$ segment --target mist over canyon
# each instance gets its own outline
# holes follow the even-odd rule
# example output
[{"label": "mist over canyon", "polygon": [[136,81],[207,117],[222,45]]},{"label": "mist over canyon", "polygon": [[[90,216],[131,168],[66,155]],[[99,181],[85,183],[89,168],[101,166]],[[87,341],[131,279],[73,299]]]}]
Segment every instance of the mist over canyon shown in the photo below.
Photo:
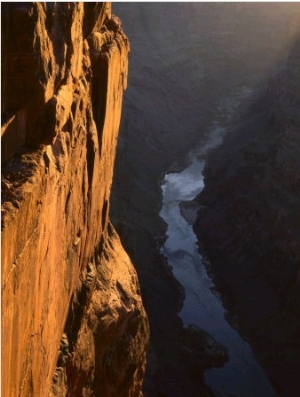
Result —
[{"label": "mist over canyon", "polygon": [[[299,351],[295,343],[284,342],[292,335],[294,340],[299,329],[298,314],[293,310],[289,315],[293,320],[289,329],[284,319],[288,311],[281,294],[282,310],[279,310],[275,279],[285,277],[296,282],[295,260],[290,251],[278,259],[282,274],[276,269],[269,284],[258,268],[271,268],[274,261],[266,248],[263,262],[257,262],[250,253],[262,250],[264,235],[269,234],[270,247],[280,239],[273,223],[264,222],[265,230],[248,220],[249,213],[231,191],[242,187],[248,208],[257,209],[255,194],[259,191],[277,203],[274,212],[290,212],[290,218],[297,219],[297,209],[299,205],[299,180],[290,181],[284,176],[286,188],[270,192],[258,177],[249,186],[244,174],[235,171],[245,166],[239,162],[245,150],[249,158],[265,156],[267,168],[254,169],[249,159],[247,175],[255,173],[273,181],[280,174],[281,164],[272,170],[273,159],[271,153],[283,124],[277,120],[286,119],[282,112],[293,114],[293,138],[286,139],[297,153],[297,93],[299,89],[299,71],[297,38],[299,22],[299,4],[238,3],[137,4],[115,4],[114,8],[131,40],[131,45],[128,89],[125,95],[112,195],[112,217],[124,244],[137,269],[140,278],[142,295],[150,321],[151,337],[144,391],[146,396],[214,395],[203,384],[202,372],[207,368],[226,364],[226,343],[218,344],[221,340],[208,341],[203,335],[192,336],[177,314],[182,308],[186,293],[181,285],[183,281],[174,278],[175,268],[162,248],[170,234],[169,226],[160,216],[165,175],[180,172],[190,164],[193,158],[209,156],[205,168],[205,188],[202,195],[190,203],[183,203],[186,212],[191,207],[194,214],[201,208],[194,227],[203,253],[209,262],[208,271],[215,281],[226,309],[229,321],[251,345],[254,355],[265,371],[274,388],[273,395],[289,395],[300,386],[297,380],[292,374],[298,367]],[[204,145],[218,133],[223,141],[219,149],[203,151]],[[216,383],[213,388],[215,393],[234,394],[235,387],[225,389]],[[218,233],[220,229],[224,231],[222,246],[229,245],[231,254],[221,249]],[[292,185],[297,192],[286,202],[278,196],[287,194]],[[297,306],[297,294],[291,292],[288,299],[289,305]],[[196,323],[200,328],[207,329],[205,321],[199,313]],[[297,155],[282,149],[286,158],[292,157],[296,163]],[[284,295],[291,289],[288,281],[281,290]],[[266,390],[256,390],[255,395],[267,396]],[[255,394],[248,390],[235,395],[246,396]],[[228,187],[222,185],[225,177],[231,179]],[[286,172],[295,175],[295,165]],[[273,315],[276,311],[284,313],[281,318]],[[281,95],[290,83],[289,93]],[[190,182],[181,179],[182,188]],[[283,228],[281,239],[289,232]],[[215,345],[213,349],[206,348],[211,343]],[[245,278],[251,280],[246,288]],[[220,226],[221,219],[228,227]],[[203,178],[199,167],[199,181]],[[228,383],[234,383],[234,379],[227,379]],[[278,322],[286,324],[279,328]],[[227,263],[234,260],[234,266]]]}]

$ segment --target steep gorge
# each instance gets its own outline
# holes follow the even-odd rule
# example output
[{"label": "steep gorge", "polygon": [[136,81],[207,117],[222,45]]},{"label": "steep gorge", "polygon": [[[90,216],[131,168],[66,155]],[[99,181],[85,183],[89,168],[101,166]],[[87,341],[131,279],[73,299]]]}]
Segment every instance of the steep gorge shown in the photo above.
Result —
[{"label": "steep gorge", "polygon": [[2,393],[6,396],[90,396],[95,395],[140,397],[149,335],[148,321],[143,307],[137,274],[109,219],[110,197],[123,94],[127,81],[129,42],[122,30],[119,19],[113,16],[110,3],[2,3],[2,265]]},{"label": "steep gorge", "polygon": [[[160,249],[166,240],[167,226],[159,216],[162,204],[161,184],[166,174],[183,170],[187,165],[187,155],[191,150],[202,147],[217,127],[230,132],[243,108],[254,102],[258,91],[266,85],[266,77],[274,71],[298,28],[299,4],[278,3],[270,5],[266,3],[182,3],[146,3],[116,4],[116,8],[131,39],[129,86],[125,96],[124,107],[112,195],[112,219],[139,273],[143,298],[150,320],[151,336],[144,390],[146,396],[192,396],[205,395],[201,387],[203,368],[219,364],[218,353],[209,361],[204,360],[205,342],[203,338],[197,346],[202,348],[202,355],[191,357],[191,368],[185,353],[194,349],[183,345],[184,337],[181,330],[182,322],[177,318],[186,294],[174,276],[172,269]],[[217,353],[224,351],[218,345]],[[247,389],[245,395],[250,395]]]},{"label": "steep gorge", "polygon": [[[203,371],[214,366],[222,366],[227,360],[227,351],[208,334],[195,326],[184,327],[178,316],[185,295],[160,249],[165,240],[166,225],[159,216],[161,201],[160,183],[166,172],[181,170],[186,164],[186,154],[197,145],[201,146],[214,127],[230,121],[232,103],[259,84],[286,44],[285,28],[293,11],[291,5],[261,6],[259,17],[254,5],[188,4],[124,5],[131,28],[136,31],[139,42],[132,53],[134,62],[132,90],[125,107],[126,113],[117,161],[117,172],[113,174],[123,94],[127,84],[129,42],[108,3],[2,3],[2,351],[2,391],[5,396],[141,396],[149,334],[148,323],[140,293],[147,307],[152,333],[144,391],[145,397],[214,395],[203,383]],[[199,216],[195,229],[202,241],[202,225],[207,232],[202,242],[213,262],[217,283],[243,332],[257,350],[282,394],[289,396],[297,383],[298,353],[298,262],[298,205],[299,190],[297,141],[299,99],[297,93],[299,70],[296,47],[283,74],[284,85],[276,78],[254,109],[257,119],[250,116],[241,142],[237,130],[223,147],[211,154],[206,171],[207,188],[200,199],[207,207]],[[244,25],[253,42],[246,46],[235,35]],[[110,217],[110,192],[113,179],[114,189],[112,223]],[[126,253],[112,224],[116,226],[131,260]],[[225,218],[229,234],[219,227]],[[281,303],[272,307],[274,295]],[[226,266],[218,260],[226,254]],[[251,143],[243,140],[248,130]],[[269,128],[260,130],[256,128],[259,123]],[[257,257],[263,266],[257,270]],[[274,11],[273,20],[265,17]],[[135,269],[132,260],[139,274],[141,290]],[[238,26],[231,31],[233,19]],[[295,340],[286,348],[288,338]],[[254,54],[248,63],[248,51]],[[256,205],[248,201],[248,192]],[[259,305],[260,311],[248,310]],[[192,41],[185,41],[187,31]],[[223,241],[216,246],[215,237]],[[257,139],[251,142],[253,130]]]}]

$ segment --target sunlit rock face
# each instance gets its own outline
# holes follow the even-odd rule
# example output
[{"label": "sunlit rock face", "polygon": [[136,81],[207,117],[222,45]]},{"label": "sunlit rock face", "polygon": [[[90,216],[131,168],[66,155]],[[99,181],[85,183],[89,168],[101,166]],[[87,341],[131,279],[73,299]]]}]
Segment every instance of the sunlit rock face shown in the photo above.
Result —
[{"label": "sunlit rock face", "polygon": [[109,220],[109,201],[120,119],[123,91],[126,87],[129,43],[120,26],[120,21],[112,15],[110,3],[6,3],[2,8],[3,45],[2,50],[3,87],[2,106],[2,232],[2,391],[4,396],[89,396],[94,395],[117,396],[140,396],[148,341],[148,322],[141,300],[136,273]]},{"label": "sunlit rock face", "polygon": [[299,341],[300,317],[300,247],[299,243],[300,223],[300,76],[300,41],[298,37],[290,47],[289,53],[284,59],[277,73],[270,79],[267,89],[262,92],[255,104],[244,113],[233,130],[224,141],[223,145],[209,155],[205,171],[205,188],[197,199],[203,206],[194,227],[212,264],[217,283],[225,297],[234,319],[257,352],[280,396],[291,396],[300,392],[299,368],[300,364],[300,345]]}]

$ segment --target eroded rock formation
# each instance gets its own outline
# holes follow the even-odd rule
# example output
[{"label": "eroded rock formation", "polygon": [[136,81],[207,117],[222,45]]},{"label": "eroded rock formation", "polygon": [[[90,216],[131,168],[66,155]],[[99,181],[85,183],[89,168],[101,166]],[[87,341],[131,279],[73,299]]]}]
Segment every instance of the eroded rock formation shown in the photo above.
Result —
[{"label": "eroded rock formation", "polygon": [[109,201],[121,111],[123,91],[126,87],[129,43],[120,26],[120,21],[112,15],[110,3],[7,3],[2,5],[2,61],[3,81],[2,104],[2,278],[2,391],[4,396],[89,396],[93,395],[114,396],[140,396],[148,341],[148,323],[141,299],[137,275],[109,219]]}]

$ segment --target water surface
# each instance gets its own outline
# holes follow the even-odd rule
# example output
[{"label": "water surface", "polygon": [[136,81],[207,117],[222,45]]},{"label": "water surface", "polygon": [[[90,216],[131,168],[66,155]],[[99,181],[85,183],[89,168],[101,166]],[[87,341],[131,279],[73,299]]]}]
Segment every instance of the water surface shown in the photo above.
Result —
[{"label": "water surface", "polygon": [[214,390],[227,393],[232,393],[239,397],[268,397],[276,396],[263,370],[257,363],[249,346],[229,324],[224,317],[225,311],[220,300],[212,291],[214,286],[212,281],[208,275],[201,256],[198,252],[197,239],[191,226],[181,215],[179,206],[180,202],[193,199],[201,190],[204,186],[202,173],[204,165],[203,155],[209,148],[219,144],[222,138],[222,128],[216,125],[211,132],[209,142],[199,151],[190,154],[190,165],[180,173],[171,173],[166,175],[162,186],[163,196],[163,205],[160,215],[168,223],[167,235],[168,237],[163,248],[163,253],[168,259],[169,264],[173,267],[173,273],[183,286],[185,290],[186,296],[182,309],[179,314],[185,324],[194,324],[207,331],[214,336],[216,340],[228,348],[229,361],[222,369],[214,369],[206,371],[205,378],[207,384]]}]

